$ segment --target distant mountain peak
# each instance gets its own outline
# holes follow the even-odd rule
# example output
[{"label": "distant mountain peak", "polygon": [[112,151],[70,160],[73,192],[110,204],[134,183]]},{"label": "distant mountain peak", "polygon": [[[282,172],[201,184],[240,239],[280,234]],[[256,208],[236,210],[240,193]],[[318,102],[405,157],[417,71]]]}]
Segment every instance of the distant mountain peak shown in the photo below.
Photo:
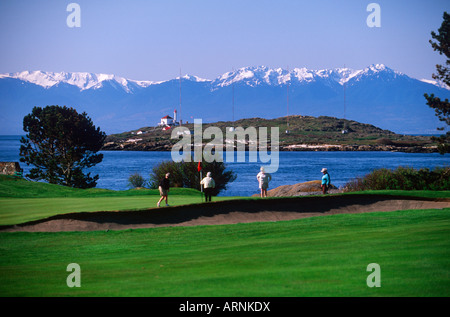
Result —
[{"label": "distant mountain peak", "polygon": [[[209,82],[212,80],[201,78],[197,76],[187,74],[183,76],[181,76],[181,79],[184,79],[189,81],[198,82]],[[179,80],[180,78],[180,76],[179,76],[174,79]]]},{"label": "distant mountain peak", "polygon": [[420,81],[437,86],[437,87],[442,88],[449,90],[450,90],[450,86],[441,81],[432,80],[426,79],[420,79]]},{"label": "distant mountain peak", "polygon": [[130,84],[134,84],[142,87],[146,87],[154,83],[149,81],[140,81],[132,80],[110,74],[98,74],[83,72],[45,72],[38,70],[36,71],[25,71],[0,75],[0,78],[13,78],[28,82],[47,88],[52,87],[61,83],[65,83],[70,85],[77,86],[80,90],[97,89],[102,87],[104,81],[113,81],[119,84],[122,88],[128,92],[130,91]]},{"label": "distant mountain peak", "polygon": [[391,69],[383,64],[373,64],[361,70],[354,70],[350,68],[341,68],[314,70],[305,67],[288,70],[281,68],[277,68],[273,69],[266,66],[262,66],[244,67],[224,74],[215,79],[212,83],[214,89],[231,85],[237,83],[244,83],[250,86],[256,86],[261,84],[274,85],[282,85],[300,83],[308,83],[313,81],[326,79],[334,81],[342,85],[347,82],[360,76],[365,76],[383,72],[390,74],[403,75]]}]

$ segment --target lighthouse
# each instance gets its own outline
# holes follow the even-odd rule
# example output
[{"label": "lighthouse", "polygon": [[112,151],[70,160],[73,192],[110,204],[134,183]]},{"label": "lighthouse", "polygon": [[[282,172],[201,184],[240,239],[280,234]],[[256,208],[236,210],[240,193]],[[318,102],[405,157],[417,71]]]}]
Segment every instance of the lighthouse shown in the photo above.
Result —
[{"label": "lighthouse", "polygon": [[177,112],[175,108],[174,112],[174,116],[173,119],[174,117],[173,121],[176,126],[177,124]]}]

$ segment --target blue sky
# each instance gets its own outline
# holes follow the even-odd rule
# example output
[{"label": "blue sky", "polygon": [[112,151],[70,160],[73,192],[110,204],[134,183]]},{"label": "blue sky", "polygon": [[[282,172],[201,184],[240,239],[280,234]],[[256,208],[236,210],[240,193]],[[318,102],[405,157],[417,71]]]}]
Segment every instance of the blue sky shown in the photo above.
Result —
[{"label": "blue sky", "polygon": [[[159,1],[113,0],[108,1],[92,0],[48,1],[0,0],[0,74],[28,70],[106,73],[137,80],[165,80],[177,77],[180,72],[211,79],[235,68],[261,65],[286,68],[305,67],[312,69],[334,68],[346,66],[357,70],[372,64],[381,63],[418,79],[430,79],[436,64],[444,63],[444,58],[432,50],[429,42],[431,30],[437,31],[442,22],[443,11],[450,12],[450,0],[413,1],[399,0],[380,1],[348,0],[287,1],[247,0],[164,0]],[[81,28],[69,28],[66,23],[67,16],[66,7],[71,2],[79,3],[81,10]],[[371,13],[366,11],[367,5],[373,2],[379,3],[381,10],[381,28],[369,28],[366,23],[367,16]]]}]

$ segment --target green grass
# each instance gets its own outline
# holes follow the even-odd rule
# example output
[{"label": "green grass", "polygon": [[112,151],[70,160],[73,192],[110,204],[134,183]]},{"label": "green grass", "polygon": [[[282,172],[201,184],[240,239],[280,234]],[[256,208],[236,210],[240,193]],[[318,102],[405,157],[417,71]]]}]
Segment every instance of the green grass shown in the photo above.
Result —
[{"label": "green grass", "polygon": [[[0,233],[0,296],[231,296],[294,296],[450,296],[450,209],[443,210],[401,211],[386,213],[350,214],[307,218],[294,221],[213,226],[177,227],[101,232],[21,233]],[[78,263],[81,268],[81,288],[69,288],[66,284],[68,263]],[[379,263],[381,270],[381,288],[369,288],[365,281],[370,272],[365,272],[369,263]]]},{"label": "green grass", "polygon": [[[150,208],[155,208],[160,196],[152,195],[144,196],[141,195],[137,196],[111,197],[84,198],[80,197],[50,198],[0,198],[0,225],[6,225],[17,224],[45,218],[59,214],[78,212],[110,211],[129,210],[142,210]],[[176,205],[198,203],[202,202],[199,194],[195,196],[191,195],[169,195],[169,205]],[[215,200],[225,199],[221,197]],[[166,204],[163,201],[162,205]]]},{"label": "green grass", "polygon": [[362,191],[343,193],[346,195],[355,195],[366,194],[383,195],[400,196],[411,197],[421,197],[435,199],[450,198],[450,191],[441,191],[419,190],[365,190],[367,191]]},{"label": "green grass", "polygon": [[[109,211],[128,210],[141,210],[155,207],[160,197],[158,189],[137,189],[122,191],[117,191],[102,189],[78,189],[40,182],[33,182],[0,175],[0,225],[6,225],[17,224],[49,217],[54,215],[75,212]],[[185,188],[171,188],[169,195],[169,205],[179,205],[197,203],[202,201],[201,193],[197,190]],[[232,199],[236,197],[215,197],[214,200],[224,200]]]},{"label": "green grass", "polygon": [[[119,191],[98,188],[84,189],[80,189],[42,182],[28,181],[24,179],[15,178],[11,176],[0,175],[0,197],[19,198],[44,198],[67,197],[81,197],[85,198],[94,197],[113,197],[138,196],[159,195],[158,189],[134,189]],[[171,188],[171,195],[200,195],[197,190],[186,188]]]},{"label": "green grass", "polygon": [[[385,213],[347,214],[309,218],[291,221],[212,226],[176,227],[115,231],[40,233],[17,232],[13,233],[0,232],[0,296],[175,296],[278,297],[323,296],[450,296],[450,208],[439,210],[409,210]],[[54,214],[77,211],[119,210],[142,209],[154,206],[160,194],[154,190],[111,191],[102,189],[78,190],[55,185],[0,177],[0,224],[17,223],[47,217]],[[171,204],[198,203],[200,199],[198,191],[188,189],[174,188],[169,197]],[[409,195],[419,197],[450,198],[450,191],[366,191],[367,194]],[[68,263],[78,263],[81,268],[81,288],[69,288],[66,284]],[[368,263],[378,263],[381,268],[381,288],[369,288],[366,284]],[[361,193],[343,193],[356,196]]]}]

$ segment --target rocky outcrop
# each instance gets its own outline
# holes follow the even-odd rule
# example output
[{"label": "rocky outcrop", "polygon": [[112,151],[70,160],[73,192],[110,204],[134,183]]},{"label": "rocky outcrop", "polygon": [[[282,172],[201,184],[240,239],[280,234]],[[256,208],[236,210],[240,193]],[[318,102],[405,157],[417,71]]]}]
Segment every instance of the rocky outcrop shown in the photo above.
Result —
[{"label": "rocky outcrop", "polygon": [[[300,183],[292,185],[283,185],[267,191],[268,197],[277,197],[298,196],[316,194],[322,194],[321,184],[320,180],[307,181],[309,182]],[[331,193],[340,191],[337,187],[331,184],[329,191]],[[254,197],[260,197],[259,193],[251,196]]]},{"label": "rocky outcrop", "polygon": [[337,145],[319,144],[315,145],[303,144],[296,145],[292,145],[284,146],[280,147],[280,151],[385,151],[396,152],[419,153],[434,153],[438,152],[437,147],[435,146],[407,146],[385,145]]},{"label": "rocky outcrop", "polygon": [[0,162],[0,174],[7,175],[13,175],[17,172],[21,172],[20,164],[17,162]]},{"label": "rocky outcrop", "polygon": [[[395,152],[418,153],[434,153],[438,152],[436,146],[431,146],[427,147],[423,146],[407,146],[385,145],[341,145],[319,144],[293,144],[289,145],[279,145],[279,151],[388,151]],[[170,151],[173,145],[171,142],[167,141],[152,142],[140,141],[134,142],[108,142],[103,146],[102,150],[115,151]],[[249,146],[246,143],[245,150],[249,151]],[[271,150],[270,145],[266,150]],[[193,150],[193,146],[191,146],[191,150]],[[237,149],[235,145],[233,149]]]},{"label": "rocky outcrop", "polygon": [[172,144],[168,142],[107,142],[102,148],[102,150],[109,151],[170,151],[172,148]]}]

